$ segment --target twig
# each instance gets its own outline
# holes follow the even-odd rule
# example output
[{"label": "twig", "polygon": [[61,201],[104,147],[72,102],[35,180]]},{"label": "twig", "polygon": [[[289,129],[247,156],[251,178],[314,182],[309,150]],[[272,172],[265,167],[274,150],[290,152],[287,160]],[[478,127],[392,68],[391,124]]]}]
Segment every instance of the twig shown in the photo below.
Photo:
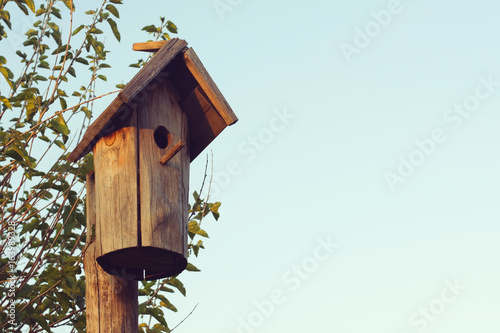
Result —
[{"label": "twig", "polygon": [[199,304],[200,303],[196,304],[189,314],[178,324],[172,329],[169,331],[171,332],[173,331],[185,321],[194,311]]}]

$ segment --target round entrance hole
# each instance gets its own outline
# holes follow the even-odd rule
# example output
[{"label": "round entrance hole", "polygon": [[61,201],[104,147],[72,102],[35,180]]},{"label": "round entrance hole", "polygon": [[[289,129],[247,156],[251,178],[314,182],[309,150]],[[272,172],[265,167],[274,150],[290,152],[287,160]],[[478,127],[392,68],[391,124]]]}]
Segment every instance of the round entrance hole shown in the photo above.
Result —
[{"label": "round entrance hole", "polygon": [[163,126],[159,126],[155,129],[154,134],[154,139],[156,144],[159,148],[164,149],[168,146],[170,139],[170,134],[168,130]]}]

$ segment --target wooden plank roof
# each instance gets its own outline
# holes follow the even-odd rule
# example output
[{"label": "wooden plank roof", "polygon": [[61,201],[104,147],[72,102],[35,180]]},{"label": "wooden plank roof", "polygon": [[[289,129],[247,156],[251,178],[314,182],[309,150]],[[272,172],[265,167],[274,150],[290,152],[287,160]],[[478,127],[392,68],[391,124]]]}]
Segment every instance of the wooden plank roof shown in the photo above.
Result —
[{"label": "wooden plank roof", "polygon": [[124,118],[140,95],[147,93],[146,87],[154,81],[161,82],[161,77],[167,75],[178,91],[181,98],[179,104],[188,117],[190,137],[191,161],[227,126],[234,124],[238,119],[220,91],[208,73],[192,48],[188,48],[186,41],[175,38],[164,44],[154,56],[132,79],[105,110],[88,128],[81,141],[67,158],[68,161],[75,162],[90,152],[100,138],[110,134],[120,126],[120,120]]}]

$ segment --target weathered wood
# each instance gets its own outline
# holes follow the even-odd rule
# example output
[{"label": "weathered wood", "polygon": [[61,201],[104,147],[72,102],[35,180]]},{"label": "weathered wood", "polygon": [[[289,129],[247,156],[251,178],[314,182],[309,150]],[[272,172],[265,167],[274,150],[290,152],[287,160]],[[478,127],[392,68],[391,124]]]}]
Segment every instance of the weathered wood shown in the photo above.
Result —
[{"label": "weathered wood", "polygon": [[86,284],[86,311],[87,333],[94,333],[99,332],[99,303],[98,282],[97,269],[95,259],[95,226],[96,222],[95,191],[95,181],[94,174],[89,174],[86,179],[87,191],[86,205],[87,217],[87,227],[86,250],[84,256],[84,268]]},{"label": "weathered wood", "polygon": [[162,164],[165,164],[180,151],[180,150],[186,146],[186,141],[184,140],[180,140],[180,141],[166,151],[165,156],[164,154],[160,160],[161,165]]},{"label": "weathered wood", "polygon": [[86,311],[87,333],[94,333],[125,332],[137,332],[138,326],[138,281],[125,280],[107,273],[98,265],[95,259],[95,243],[91,243],[87,249],[84,260],[84,266],[86,281]]},{"label": "weathered wood", "polygon": [[125,103],[129,103],[164,69],[167,64],[177,56],[187,45],[186,41],[175,38],[170,40],[164,47],[157,52],[152,60],[145,65],[120,93],[119,96]]},{"label": "weathered wood", "polygon": [[169,42],[166,40],[164,41],[147,42],[135,43],[133,45],[133,50],[136,51],[152,52],[156,52],[160,49],[166,44]]},{"label": "weathered wood", "polygon": [[[226,127],[236,122],[237,118],[193,50],[187,48],[185,41],[174,39],[164,44],[149,63],[136,75],[98,119],[90,126],[85,135],[68,159],[74,162],[93,149],[95,172],[95,241],[91,243],[93,256],[104,271],[128,280],[156,279],[179,274],[187,266],[187,223],[189,192],[189,163]],[[111,297],[104,290],[101,298]],[[112,311],[108,307],[100,311]]]},{"label": "weathered wood", "polygon": [[[89,153],[100,138],[111,133],[115,130],[123,127],[122,120],[128,118],[136,106],[143,103],[152,90],[172,74],[172,81],[184,100],[186,97],[189,101],[181,102],[184,111],[189,115],[189,126],[193,133],[198,133],[191,137],[191,161],[195,159],[204,148],[227,126],[235,123],[238,119],[197,56],[193,49],[188,48],[185,41],[174,38],[168,41],[126,86],[110,105],[88,128],[82,140],[68,157],[68,161],[74,162]],[[206,112],[192,111],[185,107],[193,103],[189,95],[194,93],[205,96],[210,103],[212,110],[206,109]],[[194,104],[198,103],[195,98]]]},{"label": "weathered wood", "polygon": [[143,67],[139,72],[126,86],[106,109],[89,127],[85,133],[81,141],[67,158],[68,161],[75,162],[90,152],[99,139],[103,136],[112,133],[115,129],[119,128],[119,124],[115,124],[117,118],[121,119],[129,116],[131,107],[132,109],[135,103],[141,103],[141,100],[133,102],[132,99],[136,97],[148,84],[155,79],[159,81],[162,77],[161,72],[168,64],[174,58],[187,46],[187,42],[173,37],[162,49],[161,52],[157,52],[154,58]]},{"label": "weathered wood", "polygon": [[189,154],[189,144],[181,150],[164,165],[159,164],[165,150],[158,146],[154,138],[154,130],[163,125],[168,131],[171,138],[170,142],[171,146],[180,141],[187,142],[186,117],[177,102],[179,97],[169,80],[152,91],[147,101],[141,105],[139,124],[139,135],[140,149],[139,153],[141,224],[142,247],[152,247],[172,251],[171,256],[176,259],[172,264],[172,272],[176,271],[180,272],[185,268],[187,251],[187,236],[186,229],[188,208],[184,197],[188,196],[188,185],[185,181],[185,172],[189,172],[190,155]]},{"label": "weathered wood", "polygon": [[190,48],[184,53],[184,57],[187,66],[190,71],[211,101],[228,126],[234,124],[238,119],[224,97],[192,48]]},{"label": "weathered wood", "polygon": [[94,149],[94,167],[96,175],[96,206],[97,212],[96,238],[101,241],[97,243],[96,254],[99,256],[128,247],[137,247],[139,238],[138,231],[138,191],[137,166],[138,154],[136,121],[135,112],[130,121],[130,126],[122,128],[99,140]]},{"label": "weathered wood", "polygon": [[88,333],[129,332],[137,332],[138,326],[138,285],[137,281],[128,281],[108,274],[97,264],[95,252],[96,248],[96,236],[92,232],[92,226],[97,224],[96,213],[95,179],[93,174],[88,174],[87,179],[87,247],[84,256],[84,267],[86,282],[86,320]]},{"label": "weathered wood", "polygon": [[189,132],[197,134],[190,137],[190,150],[191,160],[197,157],[216,136],[225,128],[227,127],[226,123],[215,109],[199,85],[192,93],[185,97],[180,104],[183,111],[187,114],[189,122]]}]

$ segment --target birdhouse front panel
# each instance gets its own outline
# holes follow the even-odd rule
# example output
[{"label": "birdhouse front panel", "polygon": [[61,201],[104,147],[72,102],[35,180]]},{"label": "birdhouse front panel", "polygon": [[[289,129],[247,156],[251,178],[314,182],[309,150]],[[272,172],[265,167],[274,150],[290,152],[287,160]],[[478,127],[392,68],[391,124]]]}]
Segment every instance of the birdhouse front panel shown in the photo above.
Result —
[{"label": "birdhouse front panel", "polygon": [[96,240],[99,248],[97,260],[107,273],[130,279],[155,279],[175,275],[181,272],[187,266],[187,223],[189,187],[189,170],[190,156],[189,152],[187,118],[177,102],[180,96],[167,77],[148,87],[148,94],[143,98],[138,98],[135,108],[128,118],[122,121],[123,127],[100,139],[94,147],[94,155],[97,207],[97,225]]},{"label": "birdhouse front panel", "polygon": [[187,263],[184,258],[187,257],[187,229],[189,185],[189,167],[190,161],[187,118],[178,104],[179,95],[167,77],[161,84],[149,92],[148,97],[138,106],[139,150],[141,229],[141,246],[160,248],[178,254],[178,265],[183,265],[182,270]]}]

